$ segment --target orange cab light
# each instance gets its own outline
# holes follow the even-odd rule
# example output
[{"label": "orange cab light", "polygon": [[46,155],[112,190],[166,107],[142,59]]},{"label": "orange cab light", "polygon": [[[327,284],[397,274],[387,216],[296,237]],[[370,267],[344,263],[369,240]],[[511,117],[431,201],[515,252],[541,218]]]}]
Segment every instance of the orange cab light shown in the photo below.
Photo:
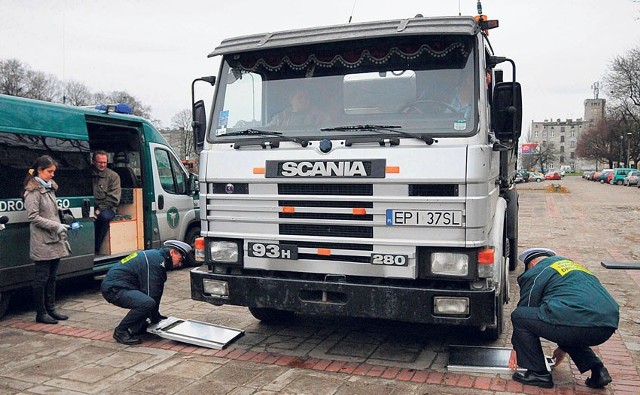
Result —
[{"label": "orange cab light", "polygon": [[389,174],[399,174],[400,172],[400,167],[398,166],[386,166],[386,173]]},{"label": "orange cab light", "polygon": [[287,214],[291,214],[295,213],[295,207],[291,206],[283,206],[282,208],[282,212]]},{"label": "orange cab light", "polygon": [[331,254],[331,249],[323,248],[318,248],[317,250],[317,254],[323,256],[330,256]]},{"label": "orange cab light", "polygon": [[493,264],[494,262],[494,253],[495,253],[494,249],[490,249],[488,248],[489,249],[480,250],[478,253],[478,263],[481,264]]},{"label": "orange cab light", "polygon": [[353,215],[366,215],[366,209],[364,208],[353,208],[352,211]]},{"label": "orange cab light", "polygon": [[265,168],[263,167],[254,167],[253,170],[253,174],[265,174]]},{"label": "orange cab light", "polygon": [[198,249],[203,250],[205,245],[204,237],[199,237],[195,239],[194,245],[195,249]]}]

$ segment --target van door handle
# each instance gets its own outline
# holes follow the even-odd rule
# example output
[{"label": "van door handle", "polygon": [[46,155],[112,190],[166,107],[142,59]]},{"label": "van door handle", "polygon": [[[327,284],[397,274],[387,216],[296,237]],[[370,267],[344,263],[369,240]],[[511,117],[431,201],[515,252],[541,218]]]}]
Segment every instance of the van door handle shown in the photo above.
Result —
[{"label": "van door handle", "polygon": [[158,195],[158,210],[162,210],[164,206],[164,199],[163,195]]}]

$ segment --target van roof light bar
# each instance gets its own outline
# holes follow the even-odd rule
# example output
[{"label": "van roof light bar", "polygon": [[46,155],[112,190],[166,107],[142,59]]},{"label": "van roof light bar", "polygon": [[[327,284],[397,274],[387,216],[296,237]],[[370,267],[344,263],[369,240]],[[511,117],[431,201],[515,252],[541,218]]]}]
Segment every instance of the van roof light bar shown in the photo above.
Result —
[{"label": "van roof light bar", "polygon": [[104,104],[96,105],[95,108],[96,109],[103,112],[108,114],[108,113],[112,112],[120,114],[129,114],[129,115],[133,113],[132,108],[130,105],[123,103],[116,104]]}]

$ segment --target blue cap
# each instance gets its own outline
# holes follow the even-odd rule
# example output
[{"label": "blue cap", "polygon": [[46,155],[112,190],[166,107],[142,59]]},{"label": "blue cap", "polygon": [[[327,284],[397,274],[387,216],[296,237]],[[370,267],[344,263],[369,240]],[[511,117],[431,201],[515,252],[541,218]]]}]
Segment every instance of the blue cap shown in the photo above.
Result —
[{"label": "blue cap", "polygon": [[526,269],[527,264],[537,257],[545,256],[548,257],[552,256],[556,256],[555,251],[545,248],[539,247],[535,247],[526,250],[519,254],[518,260],[524,264]]}]

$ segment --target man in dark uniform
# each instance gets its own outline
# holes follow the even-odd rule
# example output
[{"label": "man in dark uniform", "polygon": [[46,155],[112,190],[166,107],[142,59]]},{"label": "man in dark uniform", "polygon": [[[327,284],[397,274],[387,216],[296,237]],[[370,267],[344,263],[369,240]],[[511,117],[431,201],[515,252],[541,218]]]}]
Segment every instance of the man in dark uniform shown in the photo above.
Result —
[{"label": "man in dark uniform", "polygon": [[164,248],[134,252],[117,263],[110,268],[101,284],[101,291],[104,298],[110,303],[120,307],[130,309],[128,313],[114,330],[113,337],[117,342],[128,345],[140,344],[141,340],[137,335],[143,333],[146,329],[148,318],[151,323],[156,323],[165,318],[159,312],[159,307],[167,277],[166,270],[181,267],[191,250],[189,244],[176,240],[169,240],[164,243]]},{"label": "man in dark uniform", "polygon": [[514,370],[520,367],[525,368],[526,372],[515,372],[512,379],[521,383],[550,389],[554,386],[551,374],[547,369],[540,339],[544,338],[559,345],[553,353],[556,367],[568,353],[581,373],[591,370],[591,377],[587,378],[586,385],[592,388],[602,388],[613,381],[606,368],[590,347],[602,344],[609,339],[618,327],[619,317],[619,306],[595,276],[581,264],[556,255],[554,251],[544,248],[531,248],[520,254],[519,259],[525,266],[525,272],[517,278],[520,289],[520,301],[511,316],[513,327],[512,343],[515,349],[511,352],[509,367]]}]

